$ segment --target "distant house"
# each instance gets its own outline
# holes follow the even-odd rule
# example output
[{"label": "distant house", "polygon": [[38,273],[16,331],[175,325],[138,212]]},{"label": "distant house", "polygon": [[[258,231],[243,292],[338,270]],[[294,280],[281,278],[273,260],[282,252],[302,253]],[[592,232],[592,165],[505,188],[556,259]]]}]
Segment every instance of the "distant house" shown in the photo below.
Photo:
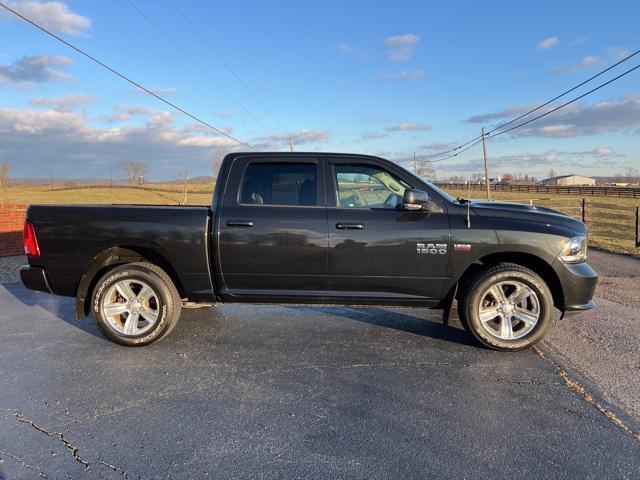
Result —
[{"label": "distant house", "polygon": [[584,186],[593,186],[596,184],[596,180],[594,178],[578,175],[564,175],[562,176],[557,176],[546,179],[541,180],[539,183],[543,185],[550,186]]}]

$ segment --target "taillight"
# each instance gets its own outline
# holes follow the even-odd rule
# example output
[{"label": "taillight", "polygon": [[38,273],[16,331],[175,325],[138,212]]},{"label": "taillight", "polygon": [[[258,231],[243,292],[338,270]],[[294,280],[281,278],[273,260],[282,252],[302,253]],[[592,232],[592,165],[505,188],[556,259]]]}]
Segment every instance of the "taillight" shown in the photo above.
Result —
[{"label": "taillight", "polygon": [[40,256],[40,251],[37,239],[35,230],[33,224],[27,220],[25,220],[23,233],[24,245],[24,251],[26,255],[33,256]]}]

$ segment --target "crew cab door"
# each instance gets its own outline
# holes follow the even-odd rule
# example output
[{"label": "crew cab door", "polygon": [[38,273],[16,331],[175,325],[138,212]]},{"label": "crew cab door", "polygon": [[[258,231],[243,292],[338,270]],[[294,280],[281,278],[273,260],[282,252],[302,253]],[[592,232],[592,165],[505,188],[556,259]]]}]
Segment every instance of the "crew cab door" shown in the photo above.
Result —
[{"label": "crew cab door", "polygon": [[231,167],[224,191],[218,224],[218,272],[217,279],[221,295],[232,302],[234,297],[242,297],[243,301],[311,300],[324,297],[326,292],[328,233],[323,178],[324,178],[322,158],[303,155],[285,160],[261,155],[237,157]]},{"label": "crew cab door", "polygon": [[337,158],[328,161],[326,186],[327,190],[329,235],[328,299],[346,303],[360,300],[364,303],[395,304],[418,304],[433,305],[440,300],[448,265],[450,229],[445,204],[437,204],[434,212],[402,210],[402,197],[406,188],[416,188],[415,179],[384,163],[359,159]]}]

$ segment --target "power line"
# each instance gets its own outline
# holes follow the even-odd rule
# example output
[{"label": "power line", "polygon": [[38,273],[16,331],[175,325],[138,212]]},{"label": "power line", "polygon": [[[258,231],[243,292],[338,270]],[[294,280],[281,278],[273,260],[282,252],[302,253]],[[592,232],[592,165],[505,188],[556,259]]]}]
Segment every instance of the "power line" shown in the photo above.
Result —
[{"label": "power line", "polygon": [[[488,139],[490,134],[507,126],[547,106],[562,97],[572,92],[621,64],[640,53],[640,49],[623,58],[617,62],[585,80],[556,96],[550,100],[528,111],[509,121],[495,127],[486,134]],[[482,134],[469,141],[450,149],[433,154],[426,155],[425,157],[432,158],[438,157],[458,150],[472,143],[477,140],[482,139]],[[592,93],[592,91],[587,93],[587,94]],[[446,158],[451,158],[453,155]]]},{"label": "power line", "polygon": [[636,55],[640,53],[639,49],[614,64],[603,70],[557,96],[539,106],[534,108],[523,114],[513,119],[494,128],[486,133],[489,135],[497,130],[500,130],[506,126],[511,124],[533,113],[550,104],[556,100],[581,87],[598,77],[607,72]]},{"label": "power line", "polygon": [[195,25],[178,5],[172,0],[168,0],[185,21],[191,28],[202,40],[216,57],[220,60],[233,75],[243,87],[256,101],[269,116],[290,136],[288,129],[284,125],[266,106],[248,86],[225,59],[212,44],[207,38]]},{"label": "power line", "polygon": [[77,47],[61,37],[55,34],[21,14],[1,2],[0,7],[1,7],[18,17],[52,37],[116,75],[126,81],[166,104],[210,129],[250,149],[255,151],[256,149],[247,143],[236,138],[231,135],[199,118],[173,103],[116,70],[112,67],[99,60],[95,57]]},{"label": "power line", "polygon": [[169,34],[165,32],[162,28],[149,17],[131,0],[127,0],[130,5],[153,27],[160,33],[186,58],[197,68],[215,85],[251,117],[255,121],[270,133],[275,136],[277,134],[265,124],[248,109],[234,96],[214,77],[198,62],[181,47],[177,42],[173,40]]},{"label": "power line", "polygon": [[440,159],[434,160],[428,160],[433,163],[444,161],[457,156],[470,149],[484,140],[496,137],[505,133],[515,130],[547,116],[579,100],[625,76],[640,68],[640,64],[631,68],[611,79],[601,84],[563,104],[533,118],[507,129],[490,135],[488,134],[480,135],[478,140],[472,144],[456,153]]},{"label": "power line", "polygon": [[561,109],[573,103],[598,90],[640,68],[640,63],[634,67],[586,92],[583,94],[555,108],[533,118],[505,130],[498,132],[486,137],[487,138],[492,138],[522,127],[544,117]]}]

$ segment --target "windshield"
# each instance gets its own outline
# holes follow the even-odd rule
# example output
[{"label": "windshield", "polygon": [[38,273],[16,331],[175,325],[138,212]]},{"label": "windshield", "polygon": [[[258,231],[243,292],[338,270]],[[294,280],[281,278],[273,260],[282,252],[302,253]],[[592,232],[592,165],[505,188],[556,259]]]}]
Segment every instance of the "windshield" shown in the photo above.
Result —
[{"label": "windshield", "polygon": [[457,202],[456,198],[452,196],[448,193],[437,186],[430,180],[427,177],[419,176],[407,170],[409,174],[410,174],[414,177],[419,179],[429,185],[429,187],[435,191],[445,199],[451,202]]}]

